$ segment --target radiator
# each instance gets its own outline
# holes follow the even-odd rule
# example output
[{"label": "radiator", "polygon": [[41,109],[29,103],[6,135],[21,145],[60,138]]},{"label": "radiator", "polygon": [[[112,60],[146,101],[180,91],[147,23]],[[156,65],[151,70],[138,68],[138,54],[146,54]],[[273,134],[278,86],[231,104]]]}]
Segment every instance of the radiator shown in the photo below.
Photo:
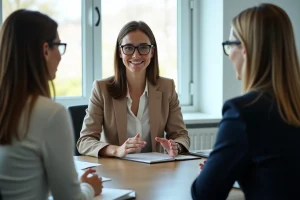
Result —
[{"label": "radiator", "polygon": [[218,128],[216,127],[212,128],[192,128],[188,129],[188,133],[190,138],[191,145],[190,147],[190,151],[196,150],[211,149],[212,149],[215,142],[216,136],[216,135]]}]

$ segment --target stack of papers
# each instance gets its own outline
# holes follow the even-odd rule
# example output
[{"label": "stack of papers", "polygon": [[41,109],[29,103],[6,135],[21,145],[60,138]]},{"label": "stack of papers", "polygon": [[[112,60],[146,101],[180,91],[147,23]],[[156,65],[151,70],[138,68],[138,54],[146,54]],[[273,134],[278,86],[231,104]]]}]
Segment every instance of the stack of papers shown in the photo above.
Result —
[{"label": "stack of papers", "polygon": [[141,153],[127,154],[124,158],[120,158],[126,160],[139,162],[148,163],[148,164],[165,162],[174,161],[186,160],[197,159],[201,159],[197,156],[181,155],[175,156],[177,157],[172,157],[167,154],[160,153],[154,152],[151,152],[147,153]]},{"label": "stack of papers", "polygon": [[94,197],[94,200],[122,200],[131,199],[136,197],[135,191],[131,190],[117,189],[108,188],[104,188],[103,187],[102,192],[99,196]]},{"label": "stack of papers", "polygon": [[[94,197],[94,200],[124,200],[131,199],[136,197],[136,195],[135,191],[131,190],[119,189],[108,188],[104,188],[103,187],[102,192],[99,196]],[[83,174],[85,169],[93,167],[100,166],[101,164],[96,163],[92,163],[74,160],[75,166],[77,172],[79,177]],[[111,180],[110,178],[101,177],[103,182]],[[53,197],[50,195],[48,198],[48,200],[53,200]]]},{"label": "stack of papers", "polygon": [[202,157],[208,158],[212,150],[213,149],[209,149],[205,150],[202,150],[190,151],[189,154]]},{"label": "stack of papers", "polygon": [[[95,197],[94,200],[124,200],[128,199],[135,198],[135,191],[131,190],[117,189],[107,188],[103,188],[102,191],[102,193],[98,196]],[[99,166],[102,164],[94,163],[79,161],[75,160],[75,166],[79,177],[83,174],[85,169],[93,167]],[[102,177],[102,182],[110,181],[111,180],[110,178]]]},{"label": "stack of papers", "polygon": [[[103,188],[101,194],[93,198],[93,200],[124,200],[131,199],[136,197],[136,195],[135,191],[131,190],[117,189],[107,188]],[[54,200],[53,197],[54,196],[50,196],[49,195],[48,200]]]}]

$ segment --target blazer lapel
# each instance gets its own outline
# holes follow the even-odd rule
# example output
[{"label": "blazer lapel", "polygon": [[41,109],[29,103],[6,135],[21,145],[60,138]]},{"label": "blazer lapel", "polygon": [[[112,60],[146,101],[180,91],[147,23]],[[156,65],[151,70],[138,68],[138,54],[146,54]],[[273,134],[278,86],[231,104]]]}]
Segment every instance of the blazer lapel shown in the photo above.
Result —
[{"label": "blazer lapel", "polygon": [[127,137],[127,113],[126,98],[124,98],[120,100],[113,99],[114,112],[116,121],[116,126],[118,134],[119,141],[119,145],[121,145],[126,141]]},{"label": "blazer lapel", "polygon": [[156,137],[158,133],[159,121],[159,113],[161,112],[161,108],[162,92],[157,90],[159,86],[157,85],[155,86],[150,83],[148,84],[149,96],[148,103],[150,126],[151,139],[152,147],[152,151],[156,151],[156,144],[155,137]]}]

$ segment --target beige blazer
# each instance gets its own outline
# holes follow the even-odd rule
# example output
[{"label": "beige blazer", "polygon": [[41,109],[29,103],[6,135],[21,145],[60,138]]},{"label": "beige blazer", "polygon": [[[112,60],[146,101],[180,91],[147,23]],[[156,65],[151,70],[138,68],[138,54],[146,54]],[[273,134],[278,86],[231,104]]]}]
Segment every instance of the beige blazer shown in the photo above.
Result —
[{"label": "beige blazer", "polygon": [[[104,147],[110,144],[121,146],[127,139],[127,109],[126,98],[119,100],[113,99],[108,92],[106,86],[108,79],[94,82],[92,93],[83,123],[80,137],[77,142],[77,147],[80,154],[98,157],[98,152]],[[159,78],[156,86],[148,82],[148,98],[149,114],[150,128],[152,151],[163,152],[163,150],[159,142],[155,142],[155,137],[164,137],[164,132],[166,132],[166,138],[171,139],[183,145],[188,150],[190,146],[190,140],[184,123],[173,79]]]}]

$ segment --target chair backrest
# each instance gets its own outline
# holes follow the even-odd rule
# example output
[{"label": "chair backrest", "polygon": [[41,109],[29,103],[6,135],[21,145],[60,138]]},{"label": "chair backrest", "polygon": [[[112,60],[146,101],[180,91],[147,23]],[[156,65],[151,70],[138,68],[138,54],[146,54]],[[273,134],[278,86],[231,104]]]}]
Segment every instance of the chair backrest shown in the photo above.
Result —
[{"label": "chair backrest", "polygon": [[[78,105],[76,106],[72,106],[68,107],[68,110],[70,114],[72,121],[73,128],[74,130],[75,137],[75,141],[76,143],[80,136],[80,132],[82,128],[83,120],[86,114],[86,110],[88,107],[88,105]],[[81,155],[78,151],[76,145],[75,146],[75,154],[76,156]]]}]

